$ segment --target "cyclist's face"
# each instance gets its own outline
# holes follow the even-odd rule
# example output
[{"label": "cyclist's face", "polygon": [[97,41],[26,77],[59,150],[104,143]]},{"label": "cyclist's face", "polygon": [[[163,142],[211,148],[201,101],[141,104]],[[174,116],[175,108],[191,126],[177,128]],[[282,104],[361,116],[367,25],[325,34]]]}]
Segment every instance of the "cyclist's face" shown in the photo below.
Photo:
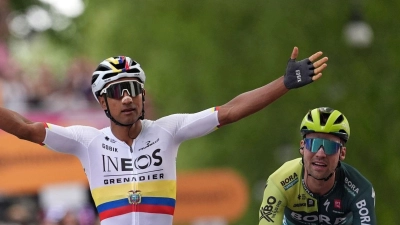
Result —
[{"label": "cyclist's face", "polygon": [[[143,104],[142,103],[142,93],[134,97],[130,96],[127,91],[124,91],[122,97],[118,99],[110,98],[108,96],[107,100],[109,108],[111,114],[118,122],[126,124],[133,123],[141,116]],[[106,110],[107,108],[104,97],[100,95],[99,100],[103,110]],[[118,80],[111,83],[110,84],[118,82],[132,80],[137,80],[130,78],[123,78]],[[143,96],[145,93],[143,89]]]},{"label": "cyclist's face", "polygon": [[[316,178],[325,178],[329,176],[334,171],[338,164],[339,160],[343,160],[345,157],[346,149],[344,146],[340,147],[338,151],[335,154],[333,150],[335,147],[335,143],[340,143],[342,141],[338,137],[331,134],[321,133],[310,133],[304,138],[311,139],[316,138],[325,139],[323,140],[314,141],[319,145],[315,150],[316,145],[312,146],[308,143],[307,145],[303,139],[300,143],[300,145],[303,149],[300,150],[300,152],[303,156],[304,161],[304,165],[306,172],[310,174]],[[326,145],[326,153],[323,147],[323,144]],[[328,154],[328,147],[329,148],[331,154]],[[334,143],[330,142],[331,141],[336,142]],[[313,147],[315,149],[310,149]]]}]

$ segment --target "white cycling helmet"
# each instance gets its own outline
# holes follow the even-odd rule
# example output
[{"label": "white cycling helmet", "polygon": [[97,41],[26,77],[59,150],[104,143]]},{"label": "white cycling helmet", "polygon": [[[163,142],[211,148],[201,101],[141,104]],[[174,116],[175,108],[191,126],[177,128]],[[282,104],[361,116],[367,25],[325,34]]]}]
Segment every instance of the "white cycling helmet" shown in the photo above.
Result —
[{"label": "white cycling helmet", "polygon": [[143,70],[140,66],[140,64],[133,60],[129,57],[123,56],[112,57],[108,58],[101,62],[92,75],[92,92],[96,100],[98,101],[98,97],[100,92],[106,85],[106,84],[124,77],[138,78],[140,82],[145,83],[146,76]]}]

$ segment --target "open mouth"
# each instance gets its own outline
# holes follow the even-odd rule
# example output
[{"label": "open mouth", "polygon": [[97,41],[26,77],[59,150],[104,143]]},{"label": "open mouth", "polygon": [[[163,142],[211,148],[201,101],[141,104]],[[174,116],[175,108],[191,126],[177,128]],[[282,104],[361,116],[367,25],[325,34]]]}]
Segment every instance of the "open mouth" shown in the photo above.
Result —
[{"label": "open mouth", "polygon": [[313,162],[312,164],[313,166],[322,167],[326,167],[328,166],[324,163],[320,162]]}]

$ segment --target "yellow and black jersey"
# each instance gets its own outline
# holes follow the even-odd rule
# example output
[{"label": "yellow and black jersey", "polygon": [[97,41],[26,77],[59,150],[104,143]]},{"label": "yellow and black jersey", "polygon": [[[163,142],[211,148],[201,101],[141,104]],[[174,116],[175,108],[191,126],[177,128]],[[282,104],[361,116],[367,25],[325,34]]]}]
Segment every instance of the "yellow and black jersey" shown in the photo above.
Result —
[{"label": "yellow and black jersey", "polygon": [[375,206],[375,194],[372,184],[361,174],[353,167],[345,163],[341,162],[336,171],[334,187],[326,194],[322,196],[314,194],[306,188],[303,178],[304,169],[301,158],[297,158],[284,164],[268,178],[264,193],[263,200],[259,212],[259,225],[326,225],[334,224],[347,225],[376,225]]}]

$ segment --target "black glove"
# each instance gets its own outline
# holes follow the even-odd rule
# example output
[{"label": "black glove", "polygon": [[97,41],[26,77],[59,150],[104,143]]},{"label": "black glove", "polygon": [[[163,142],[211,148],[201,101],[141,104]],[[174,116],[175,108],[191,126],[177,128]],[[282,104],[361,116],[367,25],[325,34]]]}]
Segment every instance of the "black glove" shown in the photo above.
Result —
[{"label": "black glove", "polygon": [[311,61],[307,58],[300,61],[295,61],[295,59],[290,59],[287,65],[286,72],[284,76],[284,84],[288,89],[292,89],[301,87],[313,82],[312,78],[315,74],[314,73],[314,67]]}]

